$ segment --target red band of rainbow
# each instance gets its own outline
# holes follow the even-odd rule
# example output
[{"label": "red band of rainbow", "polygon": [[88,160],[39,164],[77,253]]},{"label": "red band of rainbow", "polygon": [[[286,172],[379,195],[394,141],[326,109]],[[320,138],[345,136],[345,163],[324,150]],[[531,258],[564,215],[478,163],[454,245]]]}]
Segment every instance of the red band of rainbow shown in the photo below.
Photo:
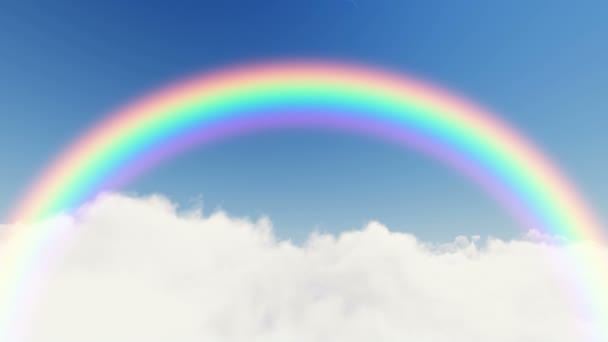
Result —
[{"label": "red band of rainbow", "polygon": [[[41,220],[80,204],[108,186],[120,184],[151,165],[192,145],[254,131],[291,127],[322,127],[368,134],[404,143],[447,163],[467,175],[491,193],[526,226],[572,239],[605,242],[601,227],[574,187],[544,155],[507,124],[475,105],[415,79],[346,64],[289,61],[249,66],[242,66],[209,75],[198,76],[179,83],[127,106],[95,126],[76,141],[46,169],[18,204],[12,219],[17,222],[28,223]],[[27,282],[36,262],[35,255],[41,244],[50,239],[47,232],[23,228],[12,232],[10,238],[17,242],[0,257],[4,269],[0,286],[0,319],[6,322],[19,295],[21,285]],[[590,260],[591,256],[580,256],[585,269],[580,271],[585,291],[603,317],[608,317],[608,286],[607,266],[604,260]]]}]

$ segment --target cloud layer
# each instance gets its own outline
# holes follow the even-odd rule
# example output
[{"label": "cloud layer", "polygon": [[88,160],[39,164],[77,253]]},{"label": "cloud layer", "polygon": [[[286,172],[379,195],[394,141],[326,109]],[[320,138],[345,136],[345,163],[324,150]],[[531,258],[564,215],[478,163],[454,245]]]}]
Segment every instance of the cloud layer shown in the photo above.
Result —
[{"label": "cloud layer", "polygon": [[204,217],[199,211],[180,212],[165,198],[158,196],[139,198],[108,194],[82,209],[70,225],[80,233],[46,284],[32,321],[27,342],[177,341],[256,342],[300,341],[311,342],[406,341],[425,342],[483,342],[583,341],[596,323],[579,313],[566,271],[557,266],[569,247],[529,237],[514,241],[460,237],[448,244],[431,244],[418,241],[413,235],[391,232],[380,223],[372,222],[357,231],[346,232],[338,236],[313,234],[302,247],[273,237],[271,222],[267,218],[255,221],[231,217],[221,211]]}]

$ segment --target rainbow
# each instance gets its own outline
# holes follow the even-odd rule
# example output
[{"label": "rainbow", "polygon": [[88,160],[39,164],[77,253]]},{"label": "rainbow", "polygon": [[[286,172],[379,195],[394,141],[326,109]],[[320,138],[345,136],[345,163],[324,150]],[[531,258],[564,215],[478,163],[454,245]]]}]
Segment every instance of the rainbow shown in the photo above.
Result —
[{"label": "rainbow", "polygon": [[[514,129],[487,111],[445,91],[414,78],[343,63],[286,61],[241,66],[184,80],[128,105],[96,125],[73,143],[47,168],[19,201],[11,218],[18,228],[7,235],[15,241],[0,257],[3,266],[0,287],[0,336],[10,329],[9,321],[26,294],[22,289],[37,270],[40,252],[53,239],[54,229],[40,230],[26,227],[41,227],[34,223],[79,206],[103,190],[117,188],[150,167],[189,147],[261,130],[309,127],[341,130],[378,137],[406,145],[429,155],[459,171],[483,188],[506,208],[525,228],[536,229],[571,239],[605,243],[602,228],[573,186],[545,156]],[[608,276],[606,264],[588,255],[579,255],[580,265],[581,291],[599,314],[608,319]]]}]

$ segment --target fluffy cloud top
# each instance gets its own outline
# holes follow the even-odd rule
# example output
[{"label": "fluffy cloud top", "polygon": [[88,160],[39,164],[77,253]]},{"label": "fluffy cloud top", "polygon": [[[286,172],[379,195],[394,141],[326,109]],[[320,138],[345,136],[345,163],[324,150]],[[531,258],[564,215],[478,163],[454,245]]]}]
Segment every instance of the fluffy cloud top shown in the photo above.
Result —
[{"label": "fluffy cloud top", "polygon": [[527,238],[515,241],[459,237],[452,243],[435,245],[418,241],[413,235],[391,232],[378,222],[372,222],[359,230],[336,235],[313,234],[302,247],[273,237],[271,222],[267,218],[256,221],[231,217],[221,211],[206,217],[197,211],[179,213],[169,201],[159,196],[136,198],[107,194],[83,209],[69,224],[80,232],[45,286],[31,324],[27,342],[178,341],[257,342],[300,341],[311,342],[404,341],[427,342],[483,342],[584,341],[597,325],[573,306],[577,300],[568,289],[567,272],[554,267],[568,247]]}]

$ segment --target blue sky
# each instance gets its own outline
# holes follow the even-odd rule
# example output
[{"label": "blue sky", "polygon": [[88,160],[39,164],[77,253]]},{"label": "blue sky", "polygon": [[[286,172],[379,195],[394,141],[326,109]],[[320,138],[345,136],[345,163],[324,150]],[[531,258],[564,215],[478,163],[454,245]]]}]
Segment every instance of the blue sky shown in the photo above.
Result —
[{"label": "blue sky", "polygon": [[[113,1],[89,4],[56,1],[51,5],[25,1],[2,2],[0,10],[0,212],[3,218],[26,185],[64,146],[114,108],[164,84],[196,72],[252,60],[298,57],[324,58],[354,61],[413,73],[465,95],[493,109],[540,145],[575,181],[605,221],[608,216],[608,161],[606,157],[608,117],[608,20],[608,5],[601,1],[570,4],[558,1],[462,2],[444,1],[330,0],[282,1],[194,1],[177,4],[152,1],[139,5]],[[424,238],[444,240],[459,234],[509,236],[518,233],[515,223],[495,203],[462,177],[423,156],[382,142],[347,135],[292,131],[243,137],[184,154],[130,184],[126,191],[141,193],[160,192],[186,205],[202,198],[207,210],[222,208],[236,215],[270,215],[280,236],[301,239],[316,228],[333,232],[361,226],[369,219],[378,219],[394,229],[412,232]]]}]

